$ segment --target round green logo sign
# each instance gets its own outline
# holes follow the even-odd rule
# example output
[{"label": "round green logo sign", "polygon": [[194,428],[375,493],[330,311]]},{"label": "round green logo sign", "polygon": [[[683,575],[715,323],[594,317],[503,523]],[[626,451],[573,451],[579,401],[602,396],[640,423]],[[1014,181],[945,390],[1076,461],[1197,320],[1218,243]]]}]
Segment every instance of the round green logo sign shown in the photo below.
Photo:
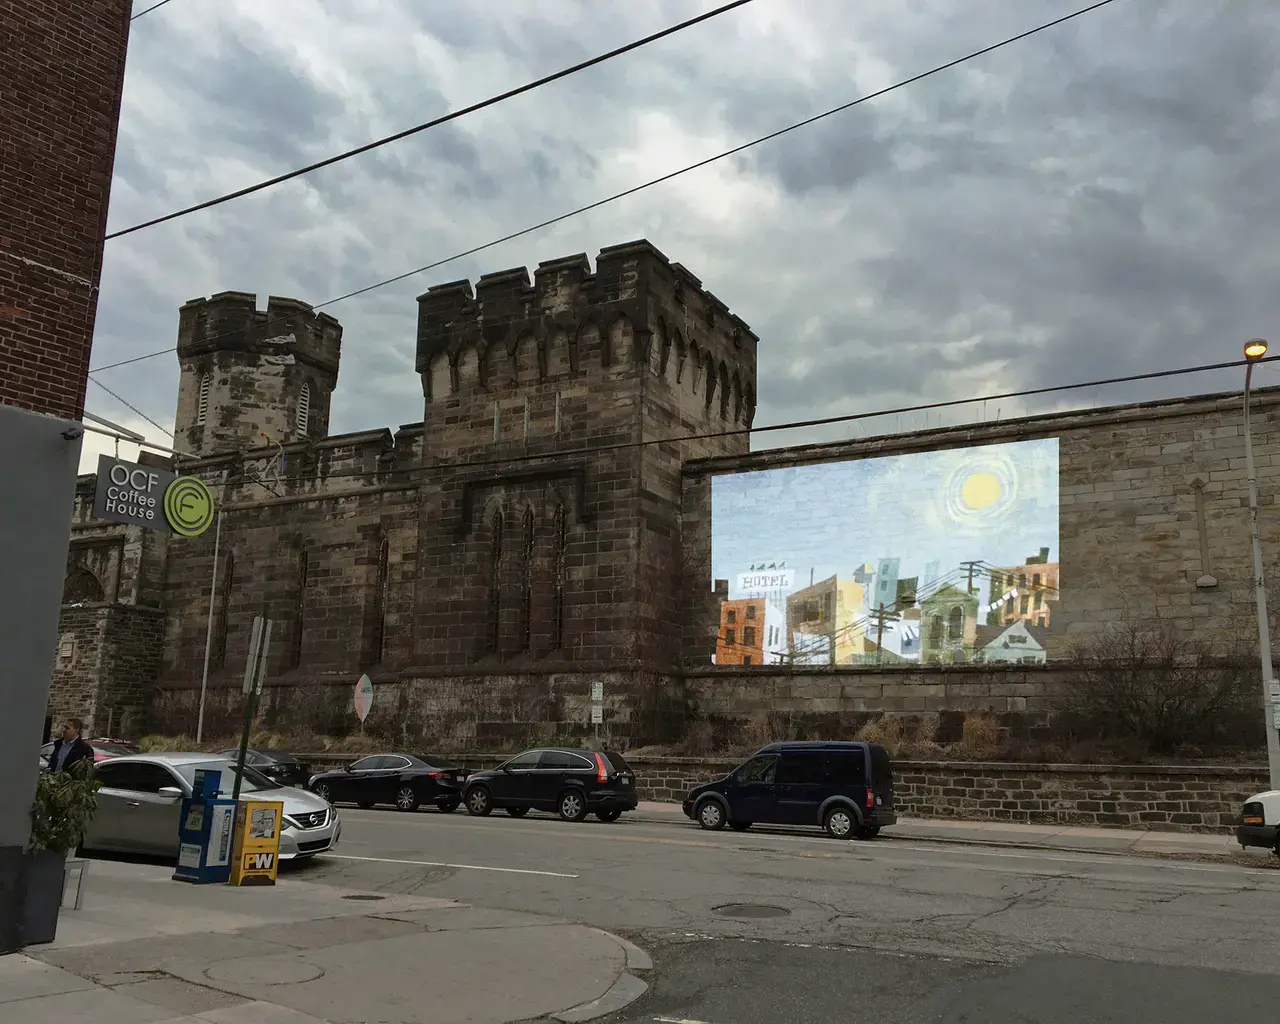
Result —
[{"label": "round green logo sign", "polygon": [[165,490],[163,498],[164,513],[167,521],[175,533],[188,537],[203,535],[214,519],[214,502],[212,494],[206,485],[199,478],[186,476],[174,479]]}]

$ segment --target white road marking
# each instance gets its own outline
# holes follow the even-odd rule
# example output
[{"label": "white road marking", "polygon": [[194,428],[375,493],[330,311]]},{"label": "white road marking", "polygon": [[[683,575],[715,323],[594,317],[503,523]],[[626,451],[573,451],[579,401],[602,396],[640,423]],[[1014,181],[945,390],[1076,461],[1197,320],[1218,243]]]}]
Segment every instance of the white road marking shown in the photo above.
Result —
[{"label": "white road marking", "polygon": [[708,1022],[699,1021],[690,1019],[682,1019],[659,1016],[652,1019],[656,1022],[663,1022],[663,1024],[708,1024]]},{"label": "white road marking", "polygon": [[456,869],[573,879],[581,877],[577,874],[572,874],[523,869],[417,860],[332,854],[327,859],[394,864],[399,865],[430,867],[439,867]]}]

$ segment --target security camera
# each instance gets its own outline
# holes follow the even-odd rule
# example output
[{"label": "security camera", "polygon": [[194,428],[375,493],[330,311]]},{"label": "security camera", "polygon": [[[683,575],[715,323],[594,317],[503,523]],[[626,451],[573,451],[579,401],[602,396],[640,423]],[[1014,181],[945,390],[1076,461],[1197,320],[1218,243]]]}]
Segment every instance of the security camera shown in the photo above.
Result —
[{"label": "security camera", "polygon": [[82,437],[85,432],[83,428],[79,427],[73,427],[61,432],[61,436],[68,441],[73,441]]}]

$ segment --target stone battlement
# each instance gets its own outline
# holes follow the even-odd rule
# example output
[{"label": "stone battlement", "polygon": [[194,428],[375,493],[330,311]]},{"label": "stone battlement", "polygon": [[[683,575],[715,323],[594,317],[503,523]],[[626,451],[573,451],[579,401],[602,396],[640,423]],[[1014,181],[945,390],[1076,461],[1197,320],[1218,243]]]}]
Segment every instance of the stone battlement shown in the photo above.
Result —
[{"label": "stone battlement", "polygon": [[[428,399],[470,390],[474,384],[491,391],[496,383],[519,384],[521,363],[542,380],[555,375],[557,367],[574,374],[658,362],[662,344],[678,349],[680,359],[688,352],[722,377],[754,381],[757,338],[750,328],[683,266],[672,262],[646,239],[601,249],[594,273],[585,252],[540,263],[531,277],[524,266],[484,275],[473,285],[468,279],[434,286],[419,298],[416,368],[423,376]],[[515,370],[509,376],[494,367],[509,362]],[[526,343],[532,356],[521,355]]]},{"label": "stone battlement", "polygon": [[314,311],[312,306],[300,300],[269,295],[265,311],[257,309],[257,296],[251,293],[227,291],[209,297],[190,300],[180,307],[177,349],[180,360],[215,352],[285,353],[337,377],[342,335],[341,323],[327,313]]}]

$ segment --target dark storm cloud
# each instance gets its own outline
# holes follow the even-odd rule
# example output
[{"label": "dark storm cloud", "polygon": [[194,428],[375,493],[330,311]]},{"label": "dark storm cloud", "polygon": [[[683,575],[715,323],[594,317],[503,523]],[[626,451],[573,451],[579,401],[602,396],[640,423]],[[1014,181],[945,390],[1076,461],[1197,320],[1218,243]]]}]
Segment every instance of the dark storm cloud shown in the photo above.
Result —
[{"label": "dark storm cloud", "polygon": [[[1248,335],[1280,334],[1280,252],[1273,177],[1280,162],[1280,87],[1274,54],[1280,41],[1280,8],[1269,4],[1122,0],[1097,13],[797,131],[712,168],[327,310],[345,324],[343,364],[333,428],[351,431],[421,419],[421,386],[412,372],[415,297],[430,285],[645,236],[700,277],[760,334],[759,424],[1076,380],[1231,358]],[[1072,10],[1079,0],[940,0],[924,5],[767,0],[548,88],[262,194],[109,244],[97,330],[97,363],[172,344],[180,302],[228,288],[320,301],[470,248],[803,118]],[[172,5],[132,41],[111,224],[117,228],[420,122],[706,10],[692,0],[613,8],[551,0],[499,11],[460,2],[364,4],[358,11],[302,0],[276,6],[233,0],[221,5]],[[171,355],[103,377],[163,423],[172,420],[176,364]],[[1068,400],[1110,402],[1233,385],[1234,375],[1104,390]]]}]

